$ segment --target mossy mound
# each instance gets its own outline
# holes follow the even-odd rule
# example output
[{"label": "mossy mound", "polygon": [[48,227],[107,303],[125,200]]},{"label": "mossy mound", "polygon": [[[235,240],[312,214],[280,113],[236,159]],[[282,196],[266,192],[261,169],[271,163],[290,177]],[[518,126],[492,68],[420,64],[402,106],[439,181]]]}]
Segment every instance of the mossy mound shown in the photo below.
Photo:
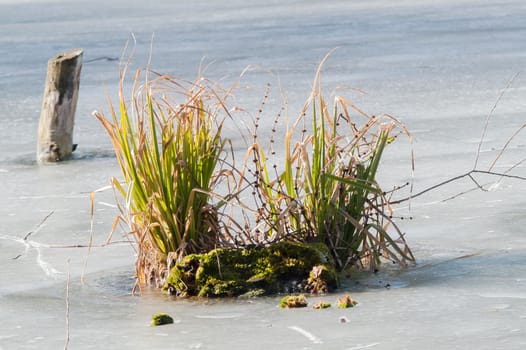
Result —
[{"label": "mossy mound", "polygon": [[323,301],[319,301],[313,305],[313,309],[326,309],[331,307],[331,304],[327,302]]},{"label": "mossy mound", "polygon": [[152,316],[151,325],[153,326],[157,326],[169,324],[175,323],[172,317],[167,314],[163,313],[157,313]]},{"label": "mossy mound", "polygon": [[265,247],[234,249],[216,249],[204,254],[192,254],[187,256],[179,263],[171,269],[163,289],[173,295],[182,296],[221,297],[229,297],[254,294],[261,295],[275,294],[281,292],[287,293],[300,292],[327,292],[336,288],[338,284],[338,278],[333,266],[329,253],[325,245],[314,243],[281,242]]},{"label": "mossy mound", "polygon": [[339,298],[338,297],[337,304],[338,308],[350,308],[355,306],[359,303],[358,302],[351,298],[352,297],[348,294],[344,296]]},{"label": "mossy mound", "polygon": [[304,295],[300,294],[301,295],[296,295],[286,296],[281,299],[279,305],[282,308],[302,308],[307,306],[308,304],[307,300]]}]

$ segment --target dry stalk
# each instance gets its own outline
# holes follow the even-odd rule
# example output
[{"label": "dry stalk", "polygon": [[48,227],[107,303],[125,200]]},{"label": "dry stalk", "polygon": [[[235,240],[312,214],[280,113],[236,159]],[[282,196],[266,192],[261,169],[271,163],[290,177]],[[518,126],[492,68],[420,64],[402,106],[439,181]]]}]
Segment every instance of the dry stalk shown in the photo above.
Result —
[{"label": "dry stalk", "polygon": [[65,316],[66,324],[66,339],[64,347],[64,350],[67,350],[70,340],[70,262],[69,258],[67,262],[68,264],[68,268],[66,286],[66,312]]}]

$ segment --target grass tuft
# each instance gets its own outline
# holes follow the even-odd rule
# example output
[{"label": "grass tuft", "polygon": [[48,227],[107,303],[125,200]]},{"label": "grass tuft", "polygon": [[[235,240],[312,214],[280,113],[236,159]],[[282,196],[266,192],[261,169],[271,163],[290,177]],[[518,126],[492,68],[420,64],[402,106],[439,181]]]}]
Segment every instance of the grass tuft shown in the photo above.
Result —
[{"label": "grass tuft", "polygon": [[388,199],[376,181],[376,176],[384,150],[401,133],[410,137],[409,133],[396,118],[384,114],[379,116],[369,115],[341,96],[335,97],[331,106],[324,97],[321,86],[321,65],[316,74],[311,94],[293,124],[288,126],[283,143],[285,147],[283,172],[269,171],[269,158],[263,150],[262,142],[256,137],[251,150],[255,170],[252,171],[255,196],[258,200],[258,221],[266,224],[265,234],[270,241],[291,238],[307,241],[317,241],[325,243],[331,251],[339,270],[358,264],[375,269],[383,259],[388,259],[403,266],[414,258],[401,233],[392,220],[392,212]]},{"label": "grass tuft", "polygon": [[138,245],[138,255],[137,270],[140,283],[160,282],[166,269],[166,260],[176,259],[187,254],[208,251],[216,245],[219,232],[219,222],[217,216],[217,206],[211,205],[210,194],[219,178],[217,168],[225,147],[225,141],[221,139],[222,122],[221,115],[223,101],[206,80],[200,79],[194,83],[176,81],[170,77],[160,75],[140,86],[141,70],[136,74],[130,103],[125,99],[123,89],[124,74],[122,75],[118,110],[111,105],[111,119],[106,119],[102,113],[94,113],[111,138],[124,181],[112,180],[114,188],[126,200],[120,218],[127,224]]},{"label": "grass tuft", "polygon": [[[393,221],[389,199],[376,180],[384,150],[401,134],[410,138],[410,134],[396,118],[388,115],[368,115],[347,99],[336,95],[331,105],[322,92],[321,70],[327,54],[316,72],[312,90],[297,118],[290,123],[286,106],[281,106],[273,122],[270,140],[261,140],[259,129],[264,107],[270,97],[270,86],[266,87],[265,95],[255,115],[243,166],[237,169],[231,141],[224,138],[222,132],[225,119],[240,123],[231,114],[243,108],[228,108],[226,102],[232,93],[232,89],[225,90],[200,76],[194,83],[148,71],[155,76],[141,84],[143,71],[137,70],[129,101],[124,97],[124,72],[122,72],[118,107],[110,106],[111,118],[95,112],[111,139],[122,175],[122,180],[112,179],[115,193],[121,196],[119,221],[127,225],[138,246],[137,273],[139,284],[162,284],[170,267],[188,254],[208,252],[215,248],[267,245],[286,240],[325,244],[338,271],[357,265],[374,269],[385,259],[403,265],[415,260],[402,234]],[[311,281],[313,290],[322,292],[327,288],[316,282],[323,270],[315,270]],[[281,118],[286,118],[286,128],[281,145],[276,137]],[[283,151],[283,162],[277,163],[279,145]]]}]

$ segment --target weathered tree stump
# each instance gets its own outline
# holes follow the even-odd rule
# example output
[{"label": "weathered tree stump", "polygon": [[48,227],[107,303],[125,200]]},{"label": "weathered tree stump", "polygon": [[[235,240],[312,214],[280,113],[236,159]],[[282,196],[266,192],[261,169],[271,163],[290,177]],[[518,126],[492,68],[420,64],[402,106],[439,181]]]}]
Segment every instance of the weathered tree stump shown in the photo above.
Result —
[{"label": "weathered tree stump", "polygon": [[73,139],[73,134],[74,118],[77,102],[81,68],[82,64],[82,49],[76,49],[61,54],[53,58],[48,61],[47,75],[40,118],[38,134],[37,159],[40,163],[55,162],[68,158],[74,150]]}]

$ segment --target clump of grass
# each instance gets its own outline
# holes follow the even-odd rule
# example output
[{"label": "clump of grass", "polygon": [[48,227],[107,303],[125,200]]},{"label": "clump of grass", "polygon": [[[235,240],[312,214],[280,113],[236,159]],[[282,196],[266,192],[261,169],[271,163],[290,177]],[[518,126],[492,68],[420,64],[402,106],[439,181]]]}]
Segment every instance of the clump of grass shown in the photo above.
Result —
[{"label": "clump of grass", "polygon": [[255,192],[258,200],[258,220],[266,223],[265,233],[270,240],[292,238],[307,241],[319,241],[325,243],[331,251],[338,269],[342,270],[349,266],[359,264],[374,268],[385,258],[403,266],[414,258],[401,233],[392,220],[392,211],[387,197],[376,181],[376,176],[384,150],[399,133],[410,135],[398,120],[388,115],[370,116],[342,97],[335,97],[333,105],[329,105],[322,93],[321,80],[322,61],[315,77],[312,92],[296,120],[287,129],[284,140],[284,169],[278,172],[276,164],[270,166],[269,159],[276,154],[271,139],[270,158],[264,151],[263,143],[256,137],[251,149]]},{"label": "clump of grass", "polygon": [[[189,82],[158,74],[140,85],[142,70],[137,70],[129,101],[125,98],[122,73],[118,109],[110,103],[111,117],[107,118],[101,113],[95,113],[111,138],[124,181],[112,180],[115,192],[124,198],[119,220],[127,225],[138,246],[137,273],[139,284],[162,284],[172,260],[180,261],[185,254],[209,252],[214,248],[270,244],[285,240],[323,243],[332,254],[331,261],[340,271],[354,264],[374,268],[385,258],[402,265],[415,260],[401,233],[394,223],[388,197],[375,180],[384,150],[400,134],[410,135],[398,120],[388,115],[370,116],[342,97],[336,96],[331,106],[322,93],[321,68],[327,56],[318,67],[310,96],[296,119],[289,124],[286,106],[282,106],[274,121],[268,151],[258,135],[259,121],[270,92],[269,86],[254,120],[254,127],[243,167],[237,170],[234,157],[227,150],[231,142],[222,137],[223,122],[235,109],[226,108],[226,100],[233,90],[224,90],[204,78]],[[286,129],[282,146],[284,150],[282,167],[269,161],[277,156],[276,136],[280,118],[286,118]],[[310,282],[313,291],[324,292],[328,288],[317,280],[322,270],[315,270]],[[254,200],[255,208],[247,203],[247,190]],[[221,182],[225,195],[219,195],[217,190]]]},{"label": "clump of grass", "polygon": [[124,75],[122,73],[118,108],[114,108],[110,100],[111,118],[107,119],[102,113],[95,112],[95,116],[100,120],[111,139],[124,181],[112,180],[115,189],[125,200],[120,219],[126,223],[138,244],[137,272],[140,284],[160,282],[166,269],[168,258],[207,251],[216,246],[220,228],[216,207],[211,202],[211,192],[220,176],[217,168],[225,147],[225,141],[221,138],[223,98],[202,78],[193,83],[175,80],[170,77],[158,75],[151,82],[147,79],[144,85],[139,84],[142,71],[137,70],[129,103],[124,96]]}]

